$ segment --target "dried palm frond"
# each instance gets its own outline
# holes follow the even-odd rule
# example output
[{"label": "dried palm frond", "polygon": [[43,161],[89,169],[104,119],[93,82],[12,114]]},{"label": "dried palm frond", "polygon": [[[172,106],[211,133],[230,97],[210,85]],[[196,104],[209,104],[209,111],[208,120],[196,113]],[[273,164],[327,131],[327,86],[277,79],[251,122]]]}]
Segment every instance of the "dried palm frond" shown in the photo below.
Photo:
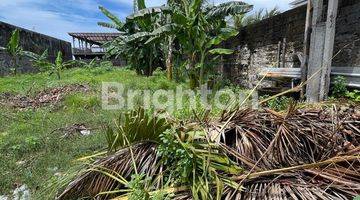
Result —
[{"label": "dried palm frond", "polygon": [[[360,116],[356,108],[306,109],[297,109],[293,104],[287,112],[280,113],[270,110],[240,109],[224,114],[220,120],[197,122],[197,126],[192,123],[190,127],[204,132],[201,136],[195,135],[192,128],[172,127],[180,132],[178,138],[186,151],[191,153],[194,163],[191,181],[182,185],[172,182],[167,185],[184,188],[180,190],[170,190],[175,194],[172,198],[177,200],[188,199],[278,199],[351,199],[360,193]],[[169,163],[164,166],[156,144],[148,142],[135,145],[131,148],[134,155],[131,159],[131,151],[127,148],[121,150],[116,153],[98,161],[89,169],[104,168],[109,169],[109,173],[113,173],[122,177],[128,181],[131,175],[136,171],[131,163],[133,158],[139,171],[152,178],[155,186],[152,192],[163,190],[164,184],[159,177],[163,177],[174,169]],[[69,186],[62,195],[60,199],[70,199],[74,197],[96,197],[100,199],[106,199],[112,195],[95,196],[101,192],[114,191],[125,188],[125,184],[120,183],[99,172],[88,170]],[[243,170],[226,170],[230,168],[234,169],[238,168]]]},{"label": "dried palm frond", "polygon": [[[114,179],[110,175],[116,176],[119,175],[128,180],[132,177],[130,176],[135,173],[134,164],[133,166],[130,150],[130,148],[125,148],[120,150],[114,154],[105,158],[99,160],[95,163],[74,181],[70,183],[66,190],[59,196],[59,199],[71,199],[75,197],[81,197],[105,199],[117,196],[109,195],[98,196],[98,194],[105,192],[117,190],[126,188],[125,186]],[[138,173],[143,173],[150,177],[156,177],[157,174],[161,174],[163,168],[160,164],[156,151],[156,144],[147,142],[148,143],[142,143],[131,147]],[[156,183],[162,180],[155,180]],[[110,174],[109,176],[104,171]]]}]

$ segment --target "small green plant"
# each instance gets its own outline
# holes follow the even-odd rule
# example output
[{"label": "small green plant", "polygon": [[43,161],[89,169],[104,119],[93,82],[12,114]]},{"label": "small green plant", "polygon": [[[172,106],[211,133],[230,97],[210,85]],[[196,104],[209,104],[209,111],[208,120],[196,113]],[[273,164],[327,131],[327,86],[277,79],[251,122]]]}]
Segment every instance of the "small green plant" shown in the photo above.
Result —
[{"label": "small green plant", "polygon": [[48,57],[48,50],[45,50],[41,55],[37,55],[39,54],[32,53],[30,57],[31,59],[32,65],[37,68],[41,71],[47,71],[48,69],[48,65],[49,67],[47,59]]},{"label": "small green plant", "polygon": [[20,33],[18,29],[15,29],[12,33],[11,37],[6,47],[5,48],[1,47],[0,50],[4,50],[10,55],[11,59],[11,64],[10,62],[11,67],[10,69],[16,76],[19,66],[19,61],[22,56],[28,56],[32,54],[31,52],[25,51],[24,51],[20,45]]},{"label": "small green plant", "polygon": [[44,51],[42,55],[38,55],[33,53],[31,53],[31,62],[32,60],[34,66],[38,67],[40,71],[49,71],[49,76],[55,74],[58,80],[62,79],[61,78],[62,71],[67,68],[71,68],[69,67],[74,66],[82,65],[82,63],[80,62],[74,61],[72,60],[63,62],[63,56],[61,51],[58,52],[54,63],[49,62],[47,59],[48,55],[48,50]]},{"label": "small green plant", "polygon": [[[282,97],[277,97],[268,101],[265,103],[265,107],[267,107],[276,111],[282,111],[287,109],[292,101],[293,101],[293,98],[284,96],[280,96]],[[261,99],[266,99],[270,97],[269,95],[264,95],[266,96],[262,96]]]},{"label": "small green plant", "polygon": [[175,137],[175,130],[167,130],[167,131],[160,135],[161,144],[158,149],[158,153],[162,158],[164,165],[172,165],[172,163],[177,162],[174,169],[173,170],[174,177],[177,177],[177,180],[176,180],[178,184],[186,183],[187,179],[190,175],[192,171],[193,163],[192,158],[187,154],[185,150],[181,145],[180,141]]},{"label": "small green plant", "polygon": [[337,76],[334,81],[334,84],[332,90],[332,95],[333,97],[338,98],[345,97],[347,92],[348,92],[346,85],[346,81],[345,77],[341,76]]},{"label": "small green plant", "polygon": [[346,93],[346,97],[350,99],[351,100],[355,101],[356,102],[360,102],[360,92],[359,90],[355,90],[351,92],[347,91]]},{"label": "small green plant", "polygon": [[25,143],[27,148],[28,146],[28,148],[33,150],[37,148],[40,144],[41,143],[39,138],[32,136],[25,138]]},{"label": "small green plant", "polygon": [[151,116],[142,108],[137,108],[139,109],[128,112],[123,115],[120,115],[114,128],[110,126],[107,127],[106,136],[108,144],[109,151],[116,150],[121,147],[128,146],[129,143],[132,144],[143,141],[158,141],[161,133],[170,128],[170,126],[166,119],[155,116]]},{"label": "small green plant", "polygon": [[55,63],[51,66],[51,70],[50,75],[51,75],[55,73],[58,79],[60,80],[61,78],[61,74],[62,70],[66,67],[63,66],[65,66],[63,62],[62,53],[59,51],[56,58]]},{"label": "small green plant", "polygon": [[130,194],[128,199],[131,200],[148,200],[150,199],[150,195],[148,191],[146,191],[146,182],[151,181],[151,179],[144,174],[134,174],[131,176],[131,180],[128,184],[128,186],[132,191]]},{"label": "small green plant", "polygon": [[19,44],[20,38],[18,29],[17,29],[12,32],[12,35],[8,44],[7,45],[6,49],[7,53],[11,56],[11,61],[12,69],[11,69],[14,73],[15,75],[17,72],[18,64],[20,56],[21,55],[23,50]]}]

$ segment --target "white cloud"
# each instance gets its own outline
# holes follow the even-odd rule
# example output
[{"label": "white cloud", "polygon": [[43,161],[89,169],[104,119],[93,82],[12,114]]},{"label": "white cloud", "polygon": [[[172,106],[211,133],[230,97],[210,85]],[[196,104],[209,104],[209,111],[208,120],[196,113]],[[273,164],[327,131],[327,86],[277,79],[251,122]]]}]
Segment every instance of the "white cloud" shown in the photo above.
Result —
[{"label": "white cloud", "polygon": [[[69,13],[64,13],[56,11],[50,11],[45,7],[40,7],[48,2],[44,0],[37,1],[33,4],[30,0],[1,0],[0,9],[0,16],[3,21],[31,30],[65,40],[70,41],[70,36],[67,35],[67,32],[97,32],[95,31],[107,32],[111,30],[96,26],[99,19],[83,16],[79,14]],[[78,6],[85,12],[97,11],[97,3],[91,0],[76,0],[77,2],[72,1],[68,6],[72,6],[76,3],[83,3]]]}]

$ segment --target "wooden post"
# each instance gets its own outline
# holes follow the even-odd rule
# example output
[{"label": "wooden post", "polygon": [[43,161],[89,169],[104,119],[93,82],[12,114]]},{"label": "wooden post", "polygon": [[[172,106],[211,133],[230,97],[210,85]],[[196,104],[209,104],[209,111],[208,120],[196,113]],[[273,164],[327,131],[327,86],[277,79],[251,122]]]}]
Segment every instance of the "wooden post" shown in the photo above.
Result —
[{"label": "wooden post", "polygon": [[306,90],[306,96],[308,102],[316,102],[325,100],[327,96],[329,90],[330,84],[330,76],[333,52],[334,41],[335,35],[336,19],[338,7],[338,0],[329,0],[328,6],[327,19],[325,23],[323,20],[323,0],[313,1],[313,17],[312,22],[313,30],[311,36],[310,49],[308,71],[307,76],[308,82]]},{"label": "wooden post", "polygon": [[[311,31],[312,18],[313,6],[312,0],[308,0],[306,17],[305,30],[304,41],[303,58],[301,61],[301,82],[304,83],[307,79],[308,66],[309,58],[310,43]],[[306,85],[304,85],[301,90],[301,99],[305,99],[305,97]]]},{"label": "wooden post", "polygon": [[306,96],[308,102],[318,102],[319,100],[320,83],[322,62],[323,60],[325,36],[325,24],[322,20],[323,6],[323,0],[317,0],[312,2],[313,4],[312,30],[310,45],[309,63],[308,68],[307,79],[308,81],[306,89]]},{"label": "wooden post", "polygon": [[338,9],[339,0],[329,0],[327,16],[326,27],[326,34],[325,38],[323,62],[323,67],[321,75],[320,92],[320,101],[325,100],[328,96],[330,85],[330,84],[332,61],[334,46],[335,35],[336,25],[336,21]]}]

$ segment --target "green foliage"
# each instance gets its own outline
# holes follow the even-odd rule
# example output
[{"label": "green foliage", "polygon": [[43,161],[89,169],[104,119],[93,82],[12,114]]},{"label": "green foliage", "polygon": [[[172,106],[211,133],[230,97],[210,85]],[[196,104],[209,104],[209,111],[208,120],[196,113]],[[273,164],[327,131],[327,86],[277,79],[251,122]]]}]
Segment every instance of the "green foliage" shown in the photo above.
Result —
[{"label": "green foliage", "polygon": [[346,97],[350,99],[351,100],[355,101],[356,102],[360,102],[360,92],[359,90],[355,90],[351,92],[349,91],[346,92]]},{"label": "green foliage", "polygon": [[[211,70],[211,63],[206,61],[210,58],[210,54],[232,54],[231,50],[214,48],[214,46],[238,34],[234,29],[226,28],[225,18],[230,15],[246,13],[251,10],[252,6],[236,1],[224,3],[217,6],[206,5],[205,1],[199,0],[172,1],[168,0],[168,7],[145,8],[144,6],[132,15],[127,17],[126,23],[122,23],[122,28],[117,28],[123,34],[108,46],[110,56],[125,56],[132,66],[139,74],[150,75],[157,67],[164,68],[164,62],[167,60],[168,73],[172,73],[172,54],[176,55],[176,59],[183,59],[185,54],[185,63],[186,69],[179,69],[186,72],[190,80],[191,87],[195,87],[201,83],[205,83],[207,76]],[[113,25],[104,25],[107,27],[113,27],[119,20],[114,18],[107,11],[103,13],[113,21]],[[136,5],[141,5],[138,1]],[[171,79],[171,74],[167,76]],[[164,58],[166,53],[167,59]],[[178,47],[174,50],[174,46]]]},{"label": "green foliage", "polygon": [[124,114],[125,115],[120,115],[118,119],[115,124],[114,128],[110,126],[107,127],[106,135],[108,146],[109,151],[113,151],[125,146],[143,141],[159,141],[160,134],[161,134],[170,127],[169,123],[163,118],[156,116],[150,116],[143,108],[139,108],[136,110],[130,111]]},{"label": "green foliage", "polygon": [[[161,142],[158,148],[158,154],[163,158],[162,162],[168,167],[168,172],[165,176],[165,180],[173,183],[176,185],[190,185],[193,199],[220,199],[224,186],[224,184],[237,189],[238,185],[225,177],[220,176],[218,173],[225,172],[232,174],[238,174],[242,172],[242,168],[237,167],[226,155],[219,153],[217,145],[207,141],[206,137],[204,132],[195,130],[186,132],[178,132],[174,129],[170,129],[161,135]],[[215,186],[216,190],[214,191],[213,183]]]},{"label": "green foliage", "polygon": [[131,181],[129,181],[128,186],[132,191],[129,196],[128,199],[131,200],[150,200],[150,195],[148,191],[146,191],[146,183],[151,180],[149,178],[148,176],[147,178],[145,174],[133,174],[131,177]]},{"label": "green foliage", "polygon": [[192,170],[192,158],[188,155],[178,139],[174,134],[176,134],[175,130],[167,130],[167,131],[161,134],[160,136],[161,144],[158,148],[158,152],[160,156],[162,156],[163,161],[164,165],[169,166],[173,164],[174,162],[178,162],[175,168],[172,173],[174,177],[177,177],[177,180],[176,180],[179,184],[186,183],[187,180]]},{"label": "green foliage", "polygon": [[[33,96],[46,89],[74,84],[81,84],[90,86],[90,91],[86,93],[67,94],[63,101],[55,106],[48,106],[35,109],[28,108],[22,109],[13,109],[4,104],[0,104],[0,155],[0,191],[1,195],[11,194],[13,190],[13,183],[20,182],[29,186],[34,199],[54,199],[55,195],[43,197],[39,195],[51,195],[47,192],[39,194],[50,185],[45,180],[52,178],[56,181],[64,179],[69,169],[76,168],[73,173],[77,175],[78,169],[76,159],[84,156],[93,154],[96,150],[106,149],[108,145],[104,141],[104,133],[101,128],[103,124],[107,124],[117,117],[120,111],[103,110],[100,103],[101,85],[103,81],[123,83],[125,87],[135,89],[148,89],[152,90],[163,89],[174,89],[178,84],[167,80],[165,74],[157,71],[152,77],[139,76],[135,72],[121,68],[113,68],[108,61],[91,70],[84,68],[74,68],[62,70],[62,77],[59,81],[56,76],[49,76],[47,71],[34,74],[23,74],[16,76],[0,77],[0,94],[7,93],[22,96],[28,95]],[[67,139],[63,139],[63,128],[73,125],[74,123],[85,124],[91,131],[91,135]],[[156,195],[161,196],[161,192]]]},{"label": "green foliage", "polygon": [[25,56],[29,54],[31,52],[24,51],[20,45],[20,33],[18,29],[15,29],[12,33],[11,37],[7,45],[4,49],[11,57],[11,71],[15,74],[17,74],[17,71],[19,67],[19,59],[23,56]]},{"label": "green foliage", "polygon": [[41,71],[45,71],[49,70],[48,57],[48,50],[46,50],[40,55],[38,55],[33,53],[30,55],[29,56],[34,67],[38,68]]},{"label": "green foliage", "polygon": [[336,98],[345,97],[347,92],[348,92],[346,85],[346,78],[342,76],[337,76],[335,79],[332,89],[332,95]]},{"label": "green foliage", "polygon": [[[265,107],[267,107],[276,111],[280,111],[287,110],[292,102],[294,101],[293,98],[284,96],[280,96],[282,97],[277,97],[268,101],[265,103]],[[261,98],[261,99],[265,99],[271,97],[267,95],[266,95]]]},{"label": "green foliage", "polygon": [[17,56],[21,54],[22,49],[19,44],[20,40],[20,33],[18,29],[17,29],[12,32],[12,35],[6,47],[7,52],[12,56]]},{"label": "green foliage", "polygon": [[332,96],[336,98],[347,98],[351,100],[356,102],[360,102],[360,91],[358,90],[349,91],[347,88],[347,81],[345,77],[341,76],[337,76],[332,87]]},{"label": "green foliage", "polygon": [[79,94],[71,94],[64,98],[64,105],[68,107],[69,108],[76,108],[93,109],[100,108],[101,106],[101,101],[98,96],[87,95],[85,96],[81,93],[77,93]]},{"label": "green foliage", "polygon": [[49,62],[47,59],[48,55],[48,51],[46,50],[41,54],[43,55],[30,54],[31,56],[31,61],[33,62],[34,66],[38,68],[41,71],[45,71],[49,72],[49,76],[55,74],[58,80],[62,79],[61,78],[61,74],[64,69],[69,68],[75,66],[77,67],[86,66],[86,64],[80,61],[71,60],[69,61],[65,61],[64,63],[62,53],[63,52],[59,51],[58,52],[54,63]]},{"label": "green foliage", "polygon": [[[151,76],[158,67],[164,67],[164,54],[160,46],[153,43],[146,43],[147,39],[145,36],[149,33],[153,31],[155,27],[159,26],[162,17],[161,14],[155,15],[150,14],[145,7],[145,3],[140,1],[137,4],[139,13],[127,17],[126,22],[123,22],[104,8],[100,6],[100,10],[113,22],[111,24],[107,23],[99,23],[99,25],[111,28],[115,28],[122,33],[118,38],[113,41],[106,44],[108,57],[121,57],[126,59],[130,65],[130,67],[136,71],[139,75]],[[137,15],[141,15],[142,19]],[[148,8],[152,11],[154,9]]]},{"label": "green foliage", "polygon": [[281,11],[276,7],[268,11],[267,8],[264,13],[264,9],[261,9],[257,11],[253,14],[249,15],[242,14],[238,15],[234,15],[233,18],[234,25],[236,28],[240,28],[253,24],[257,23],[268,18],[274,17],[275,16],[281,13]]},{"label": "green foliage", "polygon": [[175,4],[173,12],[171,16],[171,24],[165,26],[169,29],[162,27],[154,32],[155,38],[162,34],[170,34],[174,36],[182,48],[182,53],[186,55],[186,69],[190,82],[190,87],[193,88],[205,82],[207,75],[211,70],[211,62],[208,62],[209,54],[229,54],[233,51],[224,49],[213,49],[215,45],[218,45],[222,42],[238,34],[238,32],[230,28],[226,28],[225,17],[235,12],[243,13],[249,11],[251,7],[241,2],[229,2],[215,6],[202,7],[204,2],[200,1],[195,1],[191,3],[188,1],[182,1],[181,3]]},{"label": "green foliage", "polygon": [[109,28],[113,28],[118,30],[121,31],[121,30],[124,25],[118,17],[117,17],[104,7],[100,6],[99,8],[102,13],[112,21],[112,23],[102,22],[98,22],[98,25]]}]

